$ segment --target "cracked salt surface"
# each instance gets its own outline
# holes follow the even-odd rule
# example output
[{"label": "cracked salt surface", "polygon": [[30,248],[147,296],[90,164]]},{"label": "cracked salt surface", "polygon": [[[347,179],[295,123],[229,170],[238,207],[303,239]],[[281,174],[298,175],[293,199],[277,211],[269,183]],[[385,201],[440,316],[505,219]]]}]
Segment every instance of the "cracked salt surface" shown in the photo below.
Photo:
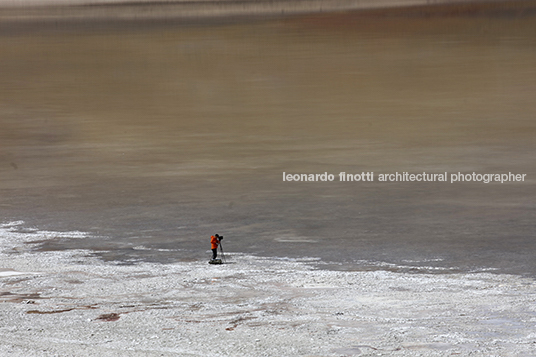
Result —
[{"label": "cracked salt surface", "polygon": [[20,275],[0,275],[0,308],[4,323],[0,327],[0,355],[21,356],[364,356],[450,356],[454,354],[480,356],[536,356],[536,291],[533,280],[516,276],[485,273],[463,274],[412,274],[381,271],[351,272],[315,269],[315,260],[268,259],[226,252],[229,264],[214,266],[205,261],[170,264],[141,263],[126,266],[107,263],[88,256],[86,251],[34,252],[28,243],[52,237],[87,237],[83,232],[45,232],[23,228],[23,221],[0,225],[0,268]]}]

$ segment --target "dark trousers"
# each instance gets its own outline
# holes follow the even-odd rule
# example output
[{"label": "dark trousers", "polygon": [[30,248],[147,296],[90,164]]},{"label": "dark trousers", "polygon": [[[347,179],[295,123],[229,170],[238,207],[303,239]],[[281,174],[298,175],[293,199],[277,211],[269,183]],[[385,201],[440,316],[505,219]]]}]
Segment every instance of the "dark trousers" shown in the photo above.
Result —
[{"label": "dark trousers", "polygon": [[211,259],[216,259],[217,255],[217,248],[213,249],[212,250],[213,254],[213,258]]}]

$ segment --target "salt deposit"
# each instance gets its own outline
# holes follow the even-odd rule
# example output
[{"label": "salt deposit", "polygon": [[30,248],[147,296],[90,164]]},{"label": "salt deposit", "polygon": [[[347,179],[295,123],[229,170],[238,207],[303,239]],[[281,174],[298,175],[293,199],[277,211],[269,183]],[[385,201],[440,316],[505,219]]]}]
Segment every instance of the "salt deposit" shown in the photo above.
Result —
[{"label": "salt deposit", "polygon": [[226,252],[227,264],[213,266],[204,261],[169,264],[138,263],[130,265],[104,262],[90,256],[87,251],[39,252],[32,250],[33,242],[49,237],[85,237],[83,232],[44,233],[36,229],[23,228],[23,221],[0,225],[1,271],[14,274],[0,274],[0,306],[3,323],[0,328],[0,355],[21,356],[370,356],[443,356],[460,355],[487,356],[536,356],[536,290],[532,279],[516,276],[485,273],[465,274],[413,274],[382,271],[351,272],[321,270],[317,260],[270,259]]}]

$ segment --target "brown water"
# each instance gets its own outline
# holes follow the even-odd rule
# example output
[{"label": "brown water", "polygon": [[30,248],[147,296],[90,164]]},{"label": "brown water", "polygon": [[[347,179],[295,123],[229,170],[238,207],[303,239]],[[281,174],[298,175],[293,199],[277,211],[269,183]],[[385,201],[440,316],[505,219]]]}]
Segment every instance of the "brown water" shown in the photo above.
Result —
[{"label": "brown water", "polygon": [[[226,251],[289,257],[318,257],[347,269],[369,269],[376,261],[406,266],[436,266],[465,271],[492,268],[515,273],[536,274],[535,238],[536,18],[518,13],[501,16],[359,16],[352,14],[312,16],[256,22],[183,26],[141,25],[31,28],[0,33],[0,219],[23,220],[40,228],[89,231],[97,237],[84,240],[50,240],[42,249],[89,248],[107,260],[152,260],[166,262],[207,257],[209,235],[223,233]],[[373,182],[282,182],[282,173],[409,172],[527,173],[525,183]],[[137,246],[172,250],[136,250]]]}]

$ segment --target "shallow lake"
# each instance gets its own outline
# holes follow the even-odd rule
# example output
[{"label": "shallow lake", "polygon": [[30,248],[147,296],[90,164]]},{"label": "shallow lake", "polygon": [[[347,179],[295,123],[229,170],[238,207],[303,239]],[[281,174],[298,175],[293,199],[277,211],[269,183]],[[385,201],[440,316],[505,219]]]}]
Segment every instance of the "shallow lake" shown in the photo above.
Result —
[{"label": "shallow lake", "polygon": [[[208,257],[210,234],[224,234],[224,251],[294,258],[303,257],[321,258],[328,268],[459,271],[495,269],[505,272],[536,275],[535,165],[536,139],[536,20],[523,12],[485,16],[363,15],[348,13],[234,22],[166,25],[144,24],[31,27],[0,33],[0,219],[22,220],[41,229],[90,231],[96,237],[83,240],[55,239],[43,243],[42,250],[85,248],[106,259],[132,263],[138,260],[167,262]],[[471,174],[526,174],[523,182],[450,182],[451,173]],[[448,173],[448,182],[379,182],[379,174]],[[334,174],[334,181],[283,182],[283,174]],[[339,182],[339,173],[375,173],[374,181]]]}]

